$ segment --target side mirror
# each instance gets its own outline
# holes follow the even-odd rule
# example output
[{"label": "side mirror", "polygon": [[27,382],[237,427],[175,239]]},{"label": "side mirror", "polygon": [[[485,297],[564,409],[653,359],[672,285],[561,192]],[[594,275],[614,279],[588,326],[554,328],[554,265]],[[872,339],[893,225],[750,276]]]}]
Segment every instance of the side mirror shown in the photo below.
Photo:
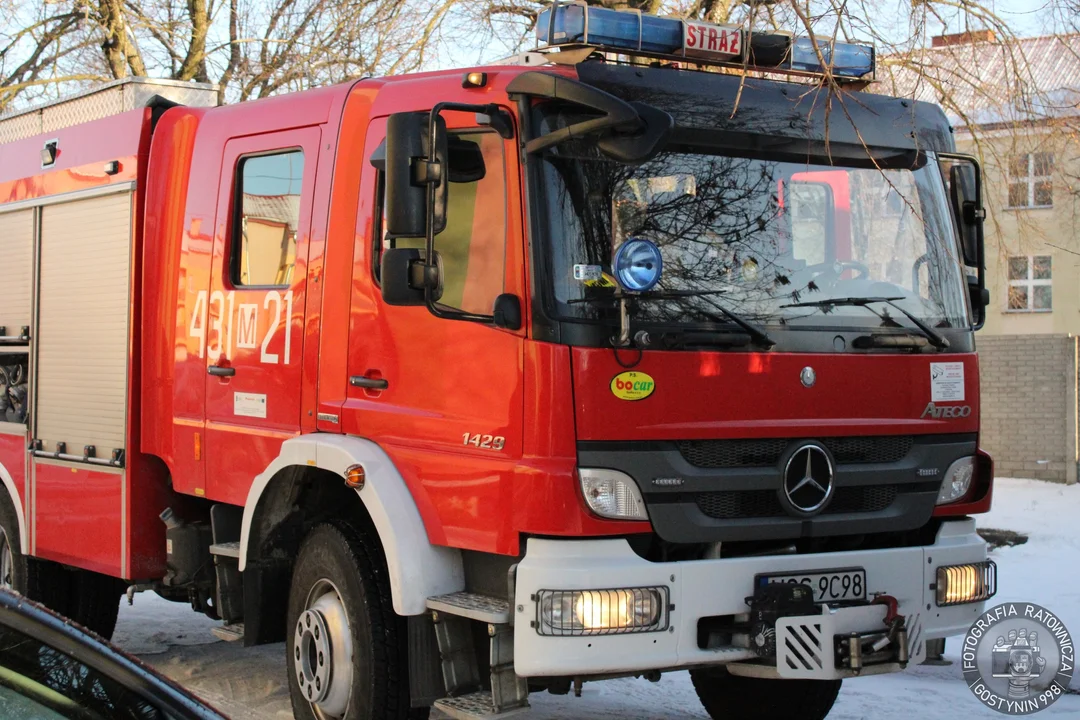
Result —
[{"label": "side mirror", "polygon": [[447,170],[447,133],[444,119],[436,116],[434,161],[430,160],[429,112],[407,112],[394,114],[388,118],[385,151],[385,189],[386,227],[388,234],[398,237],[425,237],[427,233],[428,212],[427,201],[430,186],[434,185],[433,234],[443,232],[446,224],[446,205],[448,193]]},{"label": "side mirror", "polygon": [[982,257],[979,245],[981,237],[981,227],[985,215],[979,195],[976,165],[959,163],[952,166],[950,170],[950,182],[951,198],[960,231],[962,252],[965,264],[971,266],[978,266]]},{"label": "side mirror", "polygon": [[948,183],[950,204],[959,234],[959,241],[963,264],[976,270],[976,274],[967,276],[971,308],[973,313],[973,327],[977,330],[983,326],[989,301],[989,294],[985,285],[985,257],[983,224],[985,216],[982,200],[982,182],[980,166],[974,157],[948,153],[940,153],[939,158]]},{"label": "side mirror", "polygon": [[972,308],[984,308],[990,305],[990,290],[984,287],[979,287],[978,277],[974,275],[967,275],[967,282]]},{"label": "side mirror", "polygon": [[382,297],[387,304],[401,306],[426,305],[425,289],[429,284],[432,289],[432,298],[436,303],[443,295],[442,276],[442,258],[437,252],[434,257],[435,261],[431,267],[424,262],[424,252],[415,248],[388,248],[383,251],[380,272]]},{"label": "side mirror", "polygon": [[513,330],[519,330],[522,325],[522,310],[520,300],[515,294],[504,293],[497,296],[494,302],[493,313],[493,324],[497,327]]}]

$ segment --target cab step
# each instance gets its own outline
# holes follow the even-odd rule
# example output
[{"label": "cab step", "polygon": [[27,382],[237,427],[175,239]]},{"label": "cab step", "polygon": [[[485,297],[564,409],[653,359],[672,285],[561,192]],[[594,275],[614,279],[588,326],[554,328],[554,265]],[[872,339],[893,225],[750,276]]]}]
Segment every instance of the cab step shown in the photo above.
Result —
[{"label": "cab step", "polygon": [[457,720],[493,720],[511,717],[526,712],[530,707],[526,704],[521,706],[499,710],[495,708],[492,698],[492,693],[488,691],[480,691],[465,695],[437,700],[434,704],[434,708]]},{"label": "cab step", "polygon": [[511,606],[507,600],[475,593],[463,592],[456,592],[449,594],[431,597],[427,601],[427,607],[431,610],[447,614],[466,618],[493,625],[501,625],[508,624],[511,619]]},{"label": "cab step", "polygon": [[210,545],[210,554],[215,555],[239,559],[240,553],[240,544],[238,540],[233,542],[221,542]]},{"label": "cab step", "polygon": [[227,642],[242,641],[244,637],[244,623],[236,623],[234,624],[222,625],[211,628],[211,632],[220,639]]}]

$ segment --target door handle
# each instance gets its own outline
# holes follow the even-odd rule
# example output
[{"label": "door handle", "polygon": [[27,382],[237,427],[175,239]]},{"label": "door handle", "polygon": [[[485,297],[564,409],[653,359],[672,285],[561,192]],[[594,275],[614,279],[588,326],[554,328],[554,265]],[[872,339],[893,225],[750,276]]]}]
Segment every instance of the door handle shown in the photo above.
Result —
[{"label": "door handle", "polygon": [[388,380],[381,378],[371,378],[364,376],[351,376],[349,380],[350,384],[354,387],[376,390],[384,390],[388,388]]},{"label": "door handle", "polygon": [[228,367],[216,365],[212,365],[208,367],[208,373],[213,376],[222,377],[230,377],[236,375],[236,369],[233,367]]}]

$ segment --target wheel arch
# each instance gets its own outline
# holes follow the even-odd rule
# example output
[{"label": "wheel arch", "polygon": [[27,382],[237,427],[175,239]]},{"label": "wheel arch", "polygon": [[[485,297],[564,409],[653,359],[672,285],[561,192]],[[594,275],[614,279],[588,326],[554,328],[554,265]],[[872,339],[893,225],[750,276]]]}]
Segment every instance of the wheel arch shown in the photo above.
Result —
[{"label": "wheel arch", "polygon": [[340,435],[312,434],[289,439],[284,442],[278,457],[253,481],[243,510],[239,554],[239,570],[244,571],[249,561],[259,560],[260,542],[286,519],[288,495],[299,479],[315,471],[329,479],[333,476],[343,484],[347,468],[358,463],[365,468],[366,480],[363,488],[354,492],[378,536],[387,566],[395,612],[403,617],[425,613],[427,597],[464,589],[464,575],[461,553],[456,549],[433,545],[429,540],[422,519],[406,483],[386,453],[374,442],[361,438]]},{"label": "wheel arch", "polygon": [[0,477],[9,499],[14,508],[18,525],[21,552],[25,555],[29,554],[28,541],[28,530],[25,518],[22,500],[12,477],[6,467],[0,462]]}]

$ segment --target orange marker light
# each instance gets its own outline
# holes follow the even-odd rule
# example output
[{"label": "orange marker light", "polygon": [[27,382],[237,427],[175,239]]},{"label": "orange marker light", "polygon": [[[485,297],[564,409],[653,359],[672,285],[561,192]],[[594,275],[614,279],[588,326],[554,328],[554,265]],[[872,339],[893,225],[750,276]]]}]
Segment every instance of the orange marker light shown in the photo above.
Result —
[{"label": "orange marker light", "polygon": [[357,464],[349,467],[346,472],[345,477],[345,482],[348,487],[359,490],[363,488],[366,480],[365,468],[361,465]]},{"label": "orange marker light", "polygon": [[462,87],[465,88],[481,88],[487,85],[487,74],[483,72],[476,71],[467,73],[463,78]]}]

